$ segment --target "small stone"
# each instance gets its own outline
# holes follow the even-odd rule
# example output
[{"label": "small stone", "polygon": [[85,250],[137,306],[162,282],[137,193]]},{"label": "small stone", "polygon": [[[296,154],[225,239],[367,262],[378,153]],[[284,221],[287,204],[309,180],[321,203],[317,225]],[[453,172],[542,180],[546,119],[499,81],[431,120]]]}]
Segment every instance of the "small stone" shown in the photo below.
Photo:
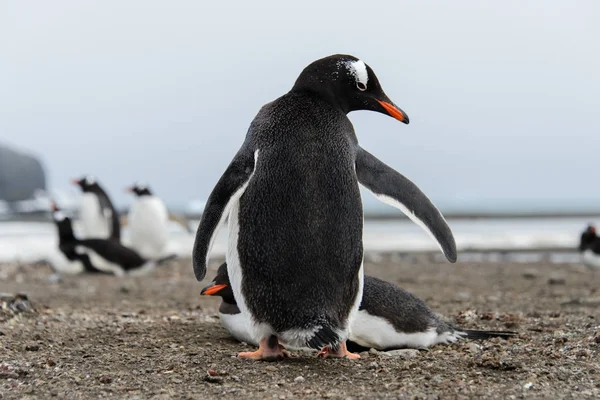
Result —
[{"label": "small stone", "polygon": [[51,360],[50,358],[46,360],[46,364],[50,367],[52,367],[56,365],[56,363],[52,358]]},{"label": "small stone", "polygon": [[481,351],[481,347],[475,343],[471,342],[466,344],[466,347],[470,353],[475,354],[479,353]]},{"label": "small stone", "polygon": [[214,376],[206,375],[203,379],[204,381],[210,383],[221,384],[222,382],[222,378]]},{"label": "small stone", "polygon": [[537,270],[536,269],[528,268],[522,274],[523,277],[527,279],[536,279],[539,274]]},{"label": "small stone", "polygon": [[415,349],[398,349],[400,350],[395,350],[384,352],[380,352],[381,355],[384,355],[392,357],[399,357],[405,359],[410,359],[418,357],[419,351]]},{"label": "small stone", "polygon": [[241,380],[238,376],[234,375],[232,375],[231,378],[232,381],[236,382],[240,382]]},{"label": "small stone", "polygon": [[566,279],[561,277],[551,277],[550,279],[549,277],[548,284],[551,285],[565,285],[566,283]]},{"label": "small stone", "polygon": [[523,384],[523,388],[526,390],[531,389],[529,388],[533,387],[533,383],[531,382],[527,382],[524,386]]},{"label": "small stone", "polygon": [[27,345],[25,348],[26,351],[38,351],[40,347],[38,346],[40,345]]},{"label": "small stone", "polygon": [[374,348],[370,348],[372,349],[369,349],[369,354],[375,355],[379,353],[379,351]]},{"label": "small stone", "polygon": [[370,369],[375,370],[380,367],[379,366],[376,362],[372,362],[368,364],[367,368]]},{"label": "small stone", "polygon": [[104,375],[99,378],[99,381],[104,384],[110,384],[112,382],[112,378],[106,375]]},{"label": "small stone", "polygon": [[273,372],[277,371],[277,367],[270,365],[271,366],[266,366],[265,369],[266,371]]},{"label": "small stone", "polygon": [[299,376],[294,379],[295,384],[296,383],[301,383],[305,382],[305,378],[301,376]]}]

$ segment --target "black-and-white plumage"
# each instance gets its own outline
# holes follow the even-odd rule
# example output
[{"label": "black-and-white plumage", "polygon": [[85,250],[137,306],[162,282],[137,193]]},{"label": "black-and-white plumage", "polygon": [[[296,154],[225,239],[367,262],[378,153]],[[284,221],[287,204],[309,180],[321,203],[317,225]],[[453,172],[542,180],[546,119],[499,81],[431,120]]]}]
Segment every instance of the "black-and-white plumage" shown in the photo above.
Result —
[{"label": "black-and-white plumage", "polygon": [[[388,350],[404,348],[424,349],[436,344],[449,344],[464,339],[486,339],[494,337],[508,338],[516,336],[516,332],[475,330],[461,329],[441,319],[421,299],[398,286],[371,276],[365,275],[363,295],[357,317],[352,321],[348,343],[348,350],[360,351],[370,348],[381,350]],[[258,339],[252,336],[250,330],[250,317],[239,310],[227,275],[227,268],[225,263],[220,266],[211,284],[204,288],[200,294],[206,295],[221,296],[222,300],[219,310],[219,316],[222,324],[232,336],[243,342],[258,345]]]},{"label": "black-and-white plumage", "polygon": [[218,229],[225,218],[229,218],[228,270],[232,288],[241,310],[249,314],[254,335],[261,338],[258,352],[238,354],[240,358],[269,359],[281,356],[278,345],[324,349],[324,355],[358,357],[347,352],[345,346],[350,321],[356,316],[363,289],[362,203],[359,190],[360,182],[382,200],[400,208],[435,237],[451,262],[456,261],[456,249],[451,231],[440,212],[414,184],[360,147],[347,113],[356,110],[370,110],[384,113],[408,124],[407,115],[390,101],[382,89],[372,69],[362,61],[350,55],[335,55],[315,61],[303,70],[290,92],[263,106],[251,124],[245,141],[213,190],[207,202],[197,233],[193,253],[194,272],[198,281],[205,277],[207,257]]},{"label": "black-and-white plumage", "polygon": [[150,271],[156,266],[157,262],[146,260],[133,250],[121,244],[118,240],[93,238],[81,239],[76,238],[73,231],[71,219],[62,212],[54,203],[52,215],[57,228],[59,239],[58,245],[61,252],[71,263],[63,268],[56,264],[52,266],[57,273],[78,273],[82,272],[93,273],[107,273],[119,276],[130,275],[142,275]]},{"label": "black-and-white plumage", "polygon": [[79,186],[82,192],[79,209],[79,219],[81,226],[81,234],[82,238],[101,238],[106,239],[111,238],[119,241],[121,236],[119,215],[108,195],[94,177],[90,175],[86,175],[78,179],[73,180],[73,184]]},{"label": "black-and-white plumage", "polygon": [[579,249],[581,259],[582,263],[588,267],[595,268],[600,268],[600,237],[598,237],[595,226],[590,224],[586,229],[581,235]]},{"label": "black-and-white plumage", "polygon": [[129,245],[144,257],[150,259],[156,259],[162,257],[169,240],[169,214],[166,206],[163,201],[152,192],[148,185],[138,183],[127,189],[131,192],[135,194],[135,199],[130,208],[127,219],[129,238]]}]

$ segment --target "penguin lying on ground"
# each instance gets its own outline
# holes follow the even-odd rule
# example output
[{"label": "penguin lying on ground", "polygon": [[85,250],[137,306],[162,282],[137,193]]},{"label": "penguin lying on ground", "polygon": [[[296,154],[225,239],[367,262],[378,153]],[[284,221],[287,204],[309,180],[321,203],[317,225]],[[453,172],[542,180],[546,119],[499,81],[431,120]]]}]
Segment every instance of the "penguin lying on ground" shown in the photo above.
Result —
[{"label": "penguin lying on ground", "polygon": [[595,226],[590,224],[582,234],[581,236],[579,250],[581,257],[582,263],[588,267],[596,268],[600,268],[600,239],[597,235]]},{"label": "penguin lying on ground", "polygon": [[436,239],[449,262],[456,262],[456,247],[452,233],[441,213],[415,184],[360,147],[347,113],[357,110],[370,110],[385,114],[407,124],[409,117],[386,96],[372,68],[352,55],[333,55],[313,62],[303,70],[288,93],[263,106],[250,125],[245,141],[210,194],[197,231],[193,252],[193,265],[196,279],[200,281],[205,277],[207,259],[219,228],[227,217],[229,226],[227,262],[231,285],[240,310],[250,316],[252,336],[259,338],[259,350],[240,353],[236,357],[260,360],[274,360],[285,356],[280,345],[297,348],[306,347],[321,350],[320,356],[359,358],[357,354],[348,352],[345,344],[350,324],[357,314],[363,289],[363,212],[359,182],[381,200],[400,209]]},{"label": "penguin lying on ground", "polygon": [[120,219],[118,213],[109,197],[93,176],[86,175],[81,178],[73,180],[73,184],[78,185],[83,192],[81,197],[79,211],[79,218],[82,230],[81,235],[84,238],[102,238],[106,239],[110,238],[120,240]]},{"label": "penguin lying on ground", "polygon": [[52,266],[57,273],[111,273],[117,276],[131,275],[136,276],[148,273],[158,264],[167,259],[152,261],[146,260],[133,250],[124,246],[115,239],[100,239],[96,238],[78,239],[74,236],[71,220],[52,202],[52,215],[58,231],[59,241],[59,249],[71,263],[67,268],[63,268],[59,265]]},{"label": "penguin lying on ground", "polygon": [[[357,317],[352,322],[347,346],[355,351],[363,351],[369,348],[384,350],[407,348],[423,349],[436,344],[450,344],[462,339],[486,339],[494,337],[508,338],[516,336],[516,332],[504,331],[489,331],[461,329],[441,320],[421,299],[398,286],[371,276],[365,275],[363,296]],[[243,314],[238,307],[231,286],[227,272],[227,266],[224,262],[219,268],[216,276],[211,283],[201,291],[202,295],[221,296],[222,300],[219,310],[219,317],[222,324],[232,336],[242,342],[257,345],[259,341],[250,334],[250,321],[247,315]]]}]

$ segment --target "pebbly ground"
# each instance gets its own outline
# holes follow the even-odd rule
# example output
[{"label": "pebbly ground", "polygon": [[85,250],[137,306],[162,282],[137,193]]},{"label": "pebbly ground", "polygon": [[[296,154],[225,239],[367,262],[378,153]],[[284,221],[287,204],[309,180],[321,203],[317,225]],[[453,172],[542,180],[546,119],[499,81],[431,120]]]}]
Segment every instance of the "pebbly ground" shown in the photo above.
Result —
[{"label": "pebbly ground", "polygon": [[536,398],[600,398],[600,271],[591,271],[577,265],[462,264],[393,262],[386,258],[366,264],[366,273],[395,282],[423,298],[439,314],[466,328],[516,330],[520,337],[508,340],[495,339],[484,342],[464,342],[447,346],[436,346],[426,351],[402,351],[391,354],[374,352],[362,353],[362,360],[322,360],[309,353],[297,353],[298,358],[272,363],[234,359],[235,352],[252,349],[229,338],[226,331],[220,327],[217,315],[218,299],[199,295],[200,289],[211,279],[219,263],[213,262],[205,282],[199,283],[194,278],[189,260],[174,261],[146,277],[121,279],[103,276],[69,277],[58,283],[48,283],[49,269],[45,266],[0,265],[0,292],[25,293],[36,310],[11,311],[6,300],[0,315],[0,399],[90,398],[167,399],[208,398],[231,399],[259,398],[264,399],[323,398],[345,399],[400,398],[438,399],[487,397],[491,399]]}]

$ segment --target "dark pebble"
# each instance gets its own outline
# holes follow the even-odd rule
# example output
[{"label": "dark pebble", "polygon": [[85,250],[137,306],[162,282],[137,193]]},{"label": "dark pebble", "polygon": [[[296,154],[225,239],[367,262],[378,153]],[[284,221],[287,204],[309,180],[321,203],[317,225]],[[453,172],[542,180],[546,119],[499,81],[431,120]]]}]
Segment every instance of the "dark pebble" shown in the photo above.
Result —
[{"label": "dark pebble", "polygon": [[27,345],[25,348],[26,351],[38,351],[40,347],[38,346],[40,345]]},{"label": "dark pebble", "polygon": [[99,381],[104,384],[108,384],[112,382],[112,378],[108,376],[104,375],[99,378]]}]

